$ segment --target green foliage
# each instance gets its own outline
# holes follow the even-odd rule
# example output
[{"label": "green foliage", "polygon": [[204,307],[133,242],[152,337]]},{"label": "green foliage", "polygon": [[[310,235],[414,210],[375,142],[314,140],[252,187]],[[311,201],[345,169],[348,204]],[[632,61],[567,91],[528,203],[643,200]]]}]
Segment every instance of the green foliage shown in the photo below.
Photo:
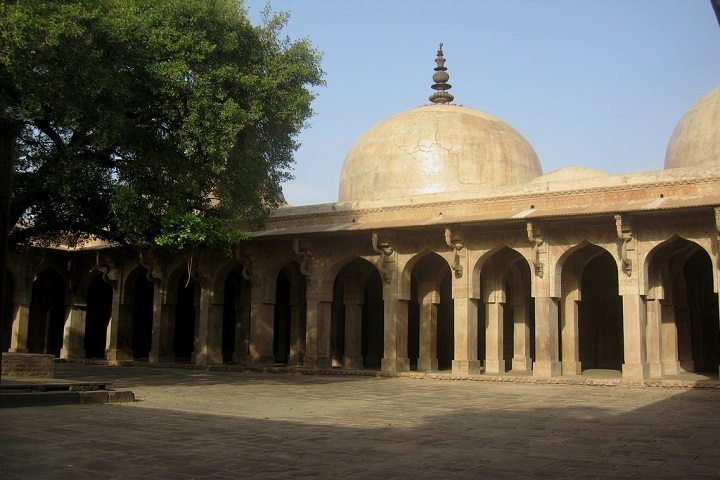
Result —
[{"label": "green foliage", "polygon": [[[310,104],[315,95],[312,88],[323,84],[319,54],[306,39],[292,42],[280,36],[288,15],[267,13],[263,26],[250,25],[240,3],[230,0],[3,0],[0,4],[0,101],[9,117],[22,124],[14,176],[11,222],[22,227],[14,229],[9,239],[15,243],[36,241],[65,242],[93,236],[122,244],[175,246],[216,241],[215,234],[230,225],[259,226],[281,199],[280,184],[289,178],[298,134],[313,113]],[[179,236],[188,227],[193,240]]]},{"label": "green foliage", "polygon": [[245,241],[250,237],[236,229],[226,228],[218,218],[204,218],[190,213],[163,219],[161,234],[155,238],[155,244],[176,251],[182,252],[201,253],[205,250],[222,250],[231,255],[233,246]]}]

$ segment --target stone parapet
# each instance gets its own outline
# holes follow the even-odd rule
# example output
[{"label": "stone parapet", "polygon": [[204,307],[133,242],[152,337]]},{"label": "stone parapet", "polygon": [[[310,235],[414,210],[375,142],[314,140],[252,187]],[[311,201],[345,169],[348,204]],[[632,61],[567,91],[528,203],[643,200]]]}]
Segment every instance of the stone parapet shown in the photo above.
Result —
[{"label": "stone parapet", "polygon": [[3,377],[33,377],[54,378],[54,367],[55,359],[54,355],[48,354],[37,354],[4,352],[2,355],[2,361],[1,365]]}]

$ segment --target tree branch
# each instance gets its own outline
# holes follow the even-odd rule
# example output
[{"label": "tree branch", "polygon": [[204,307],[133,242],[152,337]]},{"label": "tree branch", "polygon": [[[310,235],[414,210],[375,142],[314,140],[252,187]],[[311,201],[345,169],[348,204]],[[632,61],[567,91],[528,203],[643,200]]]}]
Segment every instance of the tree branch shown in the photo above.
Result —
[{"label": "tree branch", "polygon": [[30,124],[37,128],[51,139],[57,148],[61,151],[65,149],[65,143],[62,137],[55,131],[47,120],[36,120]]}]

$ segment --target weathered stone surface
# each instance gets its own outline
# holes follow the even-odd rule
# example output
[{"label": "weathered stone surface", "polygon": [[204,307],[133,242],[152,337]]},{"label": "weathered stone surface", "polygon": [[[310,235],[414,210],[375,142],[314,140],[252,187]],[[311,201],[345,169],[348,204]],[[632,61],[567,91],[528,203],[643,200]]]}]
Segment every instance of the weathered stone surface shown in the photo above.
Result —
[{"label": "weathered stone surface", "polygon": [[2,356],[2,376],[19,377],[39,377],[52,378],[54,375],[55,357],[53,355],[5,352]]}]

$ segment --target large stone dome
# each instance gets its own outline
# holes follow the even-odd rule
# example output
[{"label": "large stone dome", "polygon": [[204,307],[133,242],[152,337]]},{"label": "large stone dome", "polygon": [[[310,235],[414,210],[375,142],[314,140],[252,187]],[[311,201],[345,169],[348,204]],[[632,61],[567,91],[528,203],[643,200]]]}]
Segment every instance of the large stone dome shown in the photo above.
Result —
[{"label": "large stone dome", "polygon": [[339,202],[348,202],[405,198],[417,195],[468,192],[477,192],[480,188],[512,185],[525,183],[542,174],[541,165],[533,148],[516,130],[500,120],[485,113],[455,105],[434,104],[413,109],[393,116],[375,125],[357,141],[346,156],[341,173],[339,192]]},{"label": "large stone dome", "polygon": [[703,97],[688,110],[678,123],[671,137],[666,151],[665,168],[692,167],[703,166],[720,162],[720,86]]}]

